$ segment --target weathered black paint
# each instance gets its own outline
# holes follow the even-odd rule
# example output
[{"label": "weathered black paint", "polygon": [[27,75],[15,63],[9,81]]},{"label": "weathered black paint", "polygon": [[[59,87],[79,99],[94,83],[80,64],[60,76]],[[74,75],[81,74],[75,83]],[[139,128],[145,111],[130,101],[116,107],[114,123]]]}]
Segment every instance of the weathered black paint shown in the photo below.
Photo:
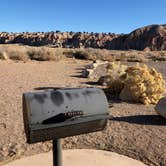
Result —
[{"label": "weathered black paint", "polygon": [[75,98],[78,98],[79,96],[79,94],[75,93],[73,94]]},{"label": "weathered black paint", "polygon": [[70,93],[66,92],[65,94],[68,99],[71,100],[72,100],[72,95]]},{"label": "weathered black paint", "polygon": [[64,98],[62,93],[58,91],[55,91],[51,92],[51,99],[53,103],[57,106],[59,106],[64,103]]},{"label": "weathered black paint", "polygon": [[75,98],[79,98],[79,94],[77,93],[72,93],[66,92],[65,94],[68,99],[71,100]]},{"label": "weathered black paint", "polygon": [[34,97],[39,103],[43,104],[45,100],[45,98],[48,96],[45,94],[35,94]]}]

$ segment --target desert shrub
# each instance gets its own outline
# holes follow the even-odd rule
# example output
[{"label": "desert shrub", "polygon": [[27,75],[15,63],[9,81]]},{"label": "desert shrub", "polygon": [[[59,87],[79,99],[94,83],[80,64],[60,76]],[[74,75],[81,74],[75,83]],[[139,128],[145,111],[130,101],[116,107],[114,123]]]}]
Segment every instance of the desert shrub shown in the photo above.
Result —
[{"label": "desert shrub", "polygon": [[112,92],[117,93],[115,94],[119,94],[123,88],[124,86],[123,81],[122,83],[121,78],[125,73],[126,68],[127,70],[127,66],[125,65],[123,65],[119,62],[112,62],[114,63],[109,63],[108,67],[107,68],[107,76],[104,78],[107,79],[107,87],[110,88],[111,88]]},{"label": "desert shrub", "polygon": [[132,67],[128,67],[126,71],[125,77],[123,77],[122,82],[124,83],[124,87],[122,91],[121,90],[120,98],[124,100],[134,101],[136,102],[140,102],[144,104],[156,104],[161,97],[162,95],[165,91],[165,81],[160,73],[159,73],[153,68],[148,68],[146,65],[142,66],[137,65],[137,66]]},{"label": "desert shrub", "polygon": [[166,51],[161,51],[157,52],[154,54],[150,56],[149,55],[149,59],[152,59],[154,61],[166,61]]},{"label": "desert shrub", "polygon": [[152,60],[155,61],[166,61],[166,51],[148,51],[150,52],[146,52],[144,53],[147,58]]},{"label": "desert shrub", "polygon": [[149,59],[152,59],[154,61],[166,61],[166,56],[153,56]]},{"label": "desert shrub", "polygon": [[156,104],[158,101],[162,96],[162,95],[165,91],[165,81],[160,73],[159,73],[153,68],[149,68],[145,65],[142,66],[138,65],[129,67],[124,65],[122,65],[119,63],[110,63],[108,66],[107,72],[106,76],[100,78],[99,81],[106,84],[108,89],[110,89],[115,95],[119,95],[120,98],[124,101],[139,102],[145,104]]},{"label": "desert shrub", "polygon": [[89,53],[83,50],[79,50],[75,52],[74,51],[73,55],[76,59],[80,59],[84,60],[89,59]]},{"label": "desert shrub", "polygon": [[[55,60],[58,61],[64,59],[65,57],[64,52],[63,54],[64,50],[61,48],[57,48],[57,50],[56,48],[54,52],[55,56]],[[53,51],[53,50],[52,49],[52,51]]]},{"label": "desert shrub", "polygon": [[26,61],[30,59],[32,60],[47,61],[57,61],[65,57],[63,54],[63,50],[64,51],[62,48],[58,48],[40,47],[23,46],[21,45],[15,44],[9,45],[11,44],[8,44],[4,45],[0,45],[0,50],[3,50],[0,52],[5,52],[0,54],[2,58],[2,54],[6,53],[7,57],[8,57],[13,60],[19,60]]},{"label": "desert shrub", "polygon": [[133,54],[127,57],[127,59],[128,62],[144,62],[148,60],[146,59],[145,58],[143,55],[137,54]]},{"label": "desert shrub", "polygon": [[76,51],[76,49],[64,49],[63,51],[63,55],[68,58],[74,58],[74,54]]},{"label": "desert shrub", "polygon": [[[110,55],[110,51],[102,49],[84,48],[86,49],[72,49],[72,51],[67,52],[70,54],[66,56],[69,57],[75,57],[76,59],[89,60],[93,60],[93,61],[97,60],[101,60],[112,61],[112,56]],[[66,55],[66,52],[65,53]]]},{"label": "desert shrub", "polygon": [[57,49],[43,47],[41,48],[32,48],[27,51],[28,55],[31,60],[46,61],[56,61],[60,60],[63,56],[63,55],[62,51],[61,51]]},{"label": "desert shrub", "polygon": [[4,46],[0,46],[0,49],[3,50],[1,54],[1,57],[2,55],[4,59],[9,59],[16,60],[27,61],[29,59],[27,54],[26,51],[26,47],[22,47],[17,45],[2,45]]},{"label": "desert shrub", "polygon": [[21,51],[16,50],[18,51],[14,50],[13,51],[9,51],[8,54],[9,59],[13,60],[24,61],[25,62],[29,60],[29,58],[26,52],[19,50]]},{"label": "desert shrub", "polygon": [[144,53],[140,51],[132,51],[134,50],[128,51],[124,51],[110,50],[102,49],[86,48],[83,48],[79,49],[68,49],[64,51],[64,55],[67,57],[71,58],[75,57],[76,59],[91,60],[95,61],[96,60],[100,60],[112,62],[115,61],[120,61],[137,62],[144,62],[148,59],[144,56]]}]

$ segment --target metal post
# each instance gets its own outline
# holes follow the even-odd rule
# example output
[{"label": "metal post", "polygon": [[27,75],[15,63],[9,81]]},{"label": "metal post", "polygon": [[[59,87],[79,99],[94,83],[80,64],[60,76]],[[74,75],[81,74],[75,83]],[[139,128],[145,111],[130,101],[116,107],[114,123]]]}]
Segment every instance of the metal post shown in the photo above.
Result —
[{"label": "metal post", "polygon": [[62,166],[62,153],[61,140],[60,139],[56,139],[54,140],[53,141],[53,166]]}]

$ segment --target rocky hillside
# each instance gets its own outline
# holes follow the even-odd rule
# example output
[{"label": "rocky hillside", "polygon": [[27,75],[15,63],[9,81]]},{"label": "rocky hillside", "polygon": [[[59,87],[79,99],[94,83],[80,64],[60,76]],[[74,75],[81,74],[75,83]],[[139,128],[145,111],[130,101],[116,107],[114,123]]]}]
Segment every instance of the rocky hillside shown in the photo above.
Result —
[{"label": "rocky hillside", "polygon": [[122,35],[115,38],[110,42],[108,47],[107,48],[107,49],[124,50],[132,49],[141,50],[153,50],[151,51],[158,50],[166,50],[166,24],[162,25],[152,25],[140,28],[126,35]]},{"label": "rocky hillside", "polygon": [[112,33],[92,33],[82,32],[84,33],[79,32],[75,33],[76,32],[61,32],[57,31],[55,32],[51,32],[43,33],[45,32],[27,33],[10,33],[4,32],[0,33],[0,44],[10,44],[17,43],[34,46],[41,46],[48,45],[53,47],[76,48],[82,48],[80,47],[86,48],[90,47],[95,48],[101,48],[117,50],[127,50],[131,49],[140,50],[166,50],[166,24],[162,25],[152,25],[140,28],[128,34],[122,34],[120,35]]},{"label": "rocky hillside", "polygon": [[118,35],[113,34],[109,33],[110,34],[102,33],[91,33],[83,32],[85,33],[77,32],[78,33],[70,32],[61,32],[55,31],[57,32],[51,32],[43,33],[45,32],[29,33],[10,33],[4,32],[0,33],[0,44],[8,44],[19,43],[27,45],[36,46],[40,46],[49,45],[55,47],[75,48],[79,48],[83,47],[85,48],[89,47],[96,48],[106,48],[107,43],[111,43],[109,42],[114,38],[118,36]]}]

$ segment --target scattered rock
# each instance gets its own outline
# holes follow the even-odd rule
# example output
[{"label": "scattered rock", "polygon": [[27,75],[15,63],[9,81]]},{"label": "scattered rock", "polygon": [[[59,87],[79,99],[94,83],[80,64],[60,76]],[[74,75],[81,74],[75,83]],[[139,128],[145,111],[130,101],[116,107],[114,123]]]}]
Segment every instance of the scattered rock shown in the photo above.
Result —
[{"label": "scattered rock", "polygon": [[17,150],[15,145],[10,145],[8,152],[9,152],[8,155],[10,157],[11,157],[17,154]]},{"label": "scattered rock", "polygon": [[3,156],[1,152],[0,154],[0,161],[2,161],[3,160]]},{"label": "scattered rock", "polygon": [[106,75],[107,71],[107,67],[109,63],[107,61],[103,61],[97,60],[95,62],[87,66],[86,67],[84,71],[83,69],[82,75],[83,77],[87,77],[91,79],[99,79],[101,77]]},{"label": "scattered rock", "polygon": [[9,59],[6,53],[7,52],[0,52],[0,59],[3,60],[8,60]]},{"label": "scattered rock", "polygon": [[156,112],[160,115],[164,117],[166,120],[166,97],[162,97],[164,98],[161,98],[155,107]]}]

